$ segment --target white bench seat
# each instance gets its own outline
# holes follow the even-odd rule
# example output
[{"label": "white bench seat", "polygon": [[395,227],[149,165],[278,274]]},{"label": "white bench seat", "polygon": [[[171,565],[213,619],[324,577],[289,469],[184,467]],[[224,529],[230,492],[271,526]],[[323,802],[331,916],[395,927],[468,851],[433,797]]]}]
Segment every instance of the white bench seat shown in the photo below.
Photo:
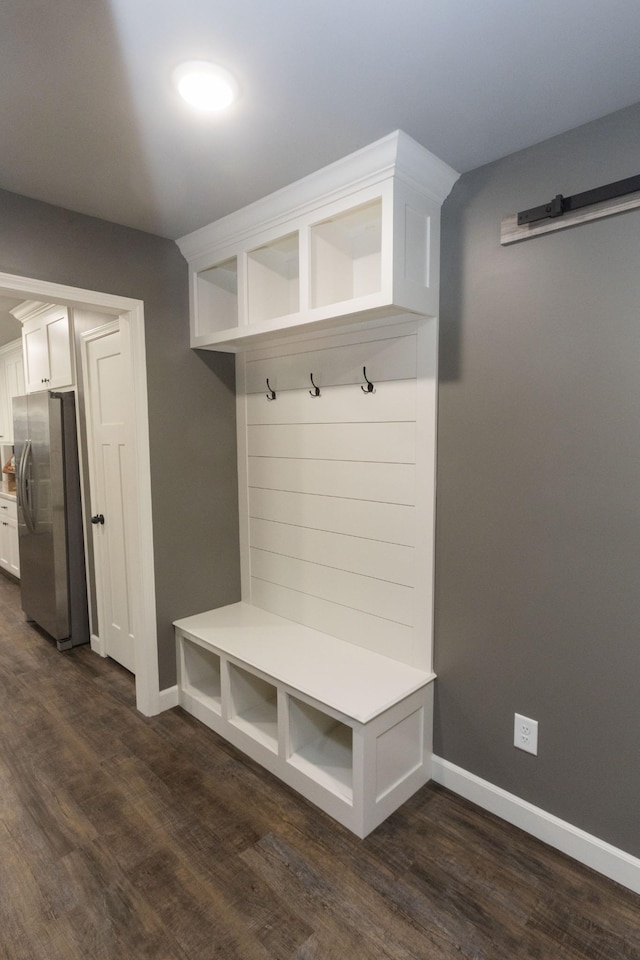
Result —
[{"label": "white bench seat", "polygon": [[199,640],[304,694],[361,723],[366,723],[434,679],[434,675],[288,620],[243,602],[234,604],[176,621],[175,625],[183,634]]}]

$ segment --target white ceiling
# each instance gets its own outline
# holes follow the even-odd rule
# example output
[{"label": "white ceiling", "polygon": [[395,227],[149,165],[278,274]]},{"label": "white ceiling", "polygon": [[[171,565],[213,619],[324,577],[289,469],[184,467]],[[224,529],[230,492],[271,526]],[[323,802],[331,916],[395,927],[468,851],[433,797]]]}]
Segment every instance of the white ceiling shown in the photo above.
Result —
[{"label": "white ceiling", "polygon": [[[634,0],[373,0],[2,0],[0,7],[0,187],[175,239],[395,130],[401,128],[461,173],[640,100],[640,2]],[[170,69],[183,59],[215,59],[234,71],[242,88],[241,100],[227,115],[204,119],[184,110],[170,84]]]}]

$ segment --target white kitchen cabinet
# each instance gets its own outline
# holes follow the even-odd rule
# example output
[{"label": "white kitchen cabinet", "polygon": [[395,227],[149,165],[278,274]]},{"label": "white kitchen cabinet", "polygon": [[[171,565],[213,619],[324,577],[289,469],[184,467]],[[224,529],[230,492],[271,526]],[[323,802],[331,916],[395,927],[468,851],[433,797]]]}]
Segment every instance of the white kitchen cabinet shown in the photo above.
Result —
[{"label": "white kitchen cabinet", "polygon": [[19,550],[17,522],[17,510],[15,497],[0,492],[0,567],[10,573],[18,579],[20,575]]},{"label": "white kitchen cabinet", "polygon": [[74,379],[72,340],[72,324],[68,308],[58,305],[30,302],[26,302],[11,312],[24,324],[22,336],[24,356],[25,390],[30,393],[48,389],[57,389],[73,385]]},{"label": "white kitchen cabinet", "polygon": [[0,348],[0,444],[13,444],[13,424],[12,403],[13,397],[25,394],[25,388],[22,341],[18,340],[8,344]]},{"label": "white kitchen cabinet", "polygon": [[452,169],[399,130],[360,151],[178,241],[190,269],[191,347],[236,351],[287,333],[336,327],[363,320],[381,320],[402,311],[437,316],[439,276],[439,220],[441,203],[458,176]]}]

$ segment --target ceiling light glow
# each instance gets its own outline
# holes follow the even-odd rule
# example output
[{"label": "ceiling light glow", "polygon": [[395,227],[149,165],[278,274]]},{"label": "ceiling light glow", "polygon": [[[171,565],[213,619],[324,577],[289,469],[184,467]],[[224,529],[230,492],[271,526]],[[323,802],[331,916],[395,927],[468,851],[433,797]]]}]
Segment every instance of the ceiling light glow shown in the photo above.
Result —
[{"label": "ceiling light glow", "polygon": [[231,73],[219,65],[205,61],[190,61],[177,66],[173,72],[173,81],[179,93],[188,104],[200,112],[217,112],[225,109],[236,99],[238,92],[237,82]]}]

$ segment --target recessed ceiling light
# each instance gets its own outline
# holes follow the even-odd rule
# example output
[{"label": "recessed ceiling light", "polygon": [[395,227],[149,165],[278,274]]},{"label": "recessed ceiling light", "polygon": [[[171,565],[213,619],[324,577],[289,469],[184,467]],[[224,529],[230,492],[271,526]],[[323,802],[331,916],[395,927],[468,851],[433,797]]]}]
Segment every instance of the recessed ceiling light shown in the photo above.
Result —
[{"label": "recessed ceiling light", "polygon": [[238,85],[232,74],[224,68],[216,64],[206,61],[188,61],[175,68],[172,75],[174,83],[180,94],[189,105],[202,112],[216,112],[227,108],[236,98],[238,94]]}]

